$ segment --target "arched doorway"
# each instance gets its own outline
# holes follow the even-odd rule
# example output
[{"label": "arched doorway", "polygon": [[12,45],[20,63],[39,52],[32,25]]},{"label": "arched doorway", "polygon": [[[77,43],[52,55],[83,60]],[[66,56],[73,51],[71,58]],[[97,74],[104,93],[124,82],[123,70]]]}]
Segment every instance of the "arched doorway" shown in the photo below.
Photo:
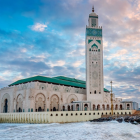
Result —
[{"label": "arched doorway", "polygon": [[51,110],[54,111],[58,111],[59,109],[59,97],[55,94],[51,96]]},{"label": "arched doorway", "polygon": [[105,109],[105,105],[103,103],[102,108],[104,111]]},{"label": "arched doorway", "polygon": [[53,107],[53,111],[56,111],[56,109],[57,108]]},{"label": "arched doorway", "polygon": [[22,112],[22,110],[19,106],[18,112]]},{"label": "arched doorway", "polygon": [[73,111],[73,105],[71,105],[71,111]]},{"label": "arched doorway", "polygon": [[45,98],[44,94],[40,93],[36,95],[35,100],[35,110],[38,112],[45,111],[45,102],[46,98]]},{"label": "arched doorway", "polygon": [[130,104],[127,104],[127,110],[130,110]]},{"label": "arched doorway", "polygon": [[118,105],[116,103],[115,110],[118,110]]},{"label": "arched doorway", "polygon": [[120,110],[122,110],[122,105],[120,105]]},{"label": "arched doorway", "polygon": [[20,93],[17,97],[16,102],[16,108],[17,112],[22,112],[23,106],[23,97]]},{"label": "arched doorway", "polygon": [[70,106],[68,104],[68,111],[70,111]]},{"label": "arched doorway", "polygon": [[107,103],[107,110],[109,110],[109,105]]},{"label": "arched doorway", "polygon": [[4,104],[4,112],[7,113],[8,111],[8,101],[9,100],[5,99]]},{"label": "arched doorway", "polygon": [[41,112],[42,110],[42,108],[40,106],[38,109],[38,112]]},{"label": "arched doorway", "polygon": [[94,103],[93,106],[93,110],[95,110],[96,109]]},{"label": "arched doorway", "polygon": [[97,105],[97,110],[100,110],[100,105]]},{"label": "arched doorway", "polygon": [[76,110],[79,111],[79,104],[76,104]]},{"label": "arched doorway", "polygon": [[2,98],[1,103],[1,110],[0,111],[4,113],[8,113],[9,112],[11,107],[10,104],[10,95],[7,93],[5,93]]},{"label": "arched doorway", "polygon": [[84,110],[87,111],[88,109],[88,104],[85,104],[84,106]]},{"label": "arched doorway", "polygon": [[65,106],[63,106],[63,111],[65,111]]}]

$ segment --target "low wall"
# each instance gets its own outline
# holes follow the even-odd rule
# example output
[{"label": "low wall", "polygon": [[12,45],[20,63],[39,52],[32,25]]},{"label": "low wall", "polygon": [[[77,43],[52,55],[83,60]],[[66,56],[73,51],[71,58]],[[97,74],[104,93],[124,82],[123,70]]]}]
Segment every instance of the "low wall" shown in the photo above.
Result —
[{"label": "low wall", "polygon": [[[60,123],[77,122],[87,121],[91,120],[101,118],[102,115],[108,115],[112,112],[109,110],[102,110],[98,111],[67,111],[49,112],[30,112],[12,113],[0,113],[0,123]],[[115,110],[114,113],[117,114],[132,114],[133,111],[131,110]]]}]

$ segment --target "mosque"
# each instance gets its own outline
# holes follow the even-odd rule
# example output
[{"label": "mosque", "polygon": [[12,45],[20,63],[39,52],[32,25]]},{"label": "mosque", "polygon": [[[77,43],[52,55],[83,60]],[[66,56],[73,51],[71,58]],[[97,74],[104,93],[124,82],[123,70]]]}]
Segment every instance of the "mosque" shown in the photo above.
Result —
[{"label": "mosque", "polygon": [[[86,56],[86,81],[84,81],[73,78],[61,76],[53,77],[36,76],[23,79],[19,80],[1,89],[0,90],[0,113],[19,112],[38,112],[43,111],[41,112],[52,111],[84,111],[91,110],[89,111],[96,110],[111,110],[111,96],[110,91],[104,88],[103,62],[103,44],[102,27],[98,25],[98,15],[94,12],[94,8],[92,8],[92,13],[89,14],[88,24],[86,27],[86,38],[85,42]],[[124,101],[120,98],[115,98],[115,94],[113,94],[113,106],[114,110],[124,110],[126,109],[135,110],[138,108],[138,104],[136,102],[128,101]]]}]

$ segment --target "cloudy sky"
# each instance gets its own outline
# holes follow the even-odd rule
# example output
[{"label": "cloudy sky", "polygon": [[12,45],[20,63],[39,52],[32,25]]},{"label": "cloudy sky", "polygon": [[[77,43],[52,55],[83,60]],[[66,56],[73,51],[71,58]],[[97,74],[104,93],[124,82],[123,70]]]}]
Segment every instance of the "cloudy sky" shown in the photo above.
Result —
[{"label": "cloudy sky", "polygon": [[95,11],[99,16],[99,25],[103,27],[104,63],[104,84],[105,88],[110,89],[110,81],[113,80],[113,91],[116,95],[116,97],[121,97],[126,100],[131,100],[140,102],[140,0],[15,0],[14,2],[10,0],[0,0],[0,87],[4,87],[19,79],[20,79],[36,75],[51,76],[63,75],[80,79],[85,80],[85,28],[88,22],[88,16],[91,12],[93,3],[95,7]]}]

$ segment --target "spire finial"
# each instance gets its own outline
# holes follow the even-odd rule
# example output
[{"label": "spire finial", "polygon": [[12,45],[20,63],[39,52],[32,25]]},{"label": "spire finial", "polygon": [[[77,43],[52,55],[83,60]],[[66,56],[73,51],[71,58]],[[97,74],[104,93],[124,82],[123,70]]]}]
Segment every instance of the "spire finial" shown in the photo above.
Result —
[{"label": "spire finial", "polygon": [[92,12],[94,12],[94,6],[92,6]]}]

